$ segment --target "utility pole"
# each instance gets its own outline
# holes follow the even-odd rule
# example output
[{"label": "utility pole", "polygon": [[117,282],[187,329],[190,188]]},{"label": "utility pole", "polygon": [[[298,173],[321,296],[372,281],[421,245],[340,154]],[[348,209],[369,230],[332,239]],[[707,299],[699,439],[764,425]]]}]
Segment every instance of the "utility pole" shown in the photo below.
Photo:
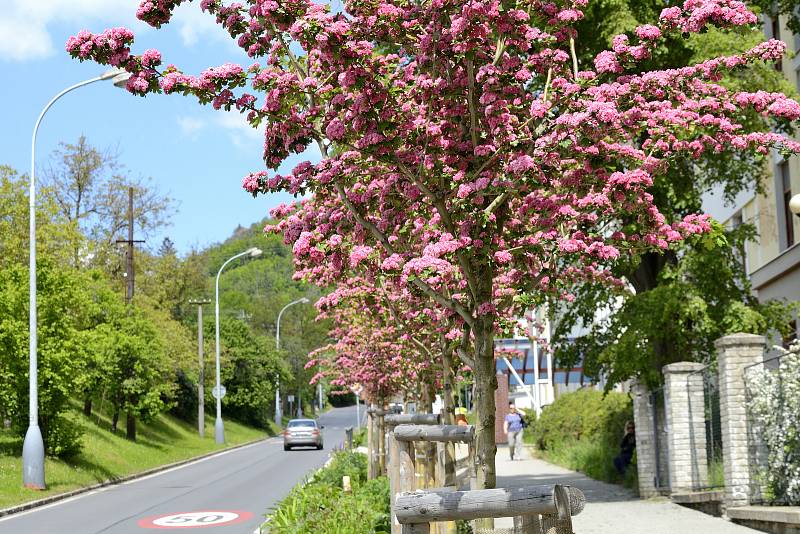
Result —
[{"label": "utility pole", "polygon": [[198,429],[200,438],[204,438],[204,382],[205,376],[204,372],[203,321],[203,316],[202,305],[211,303],[211,299],[190,299],[189,303],[198,305],[198,349],[199,367],[198,390]]},{"label": "utility pole", "polygon": [[[128,240],[117,240],[116,243],[123,243],[127,244],[126,264],[126,276],[127,280],[126,303],[130,305],[134,295],[134,247],[136,243],[144,243],[144,240],[134,240],[134,218],[133,201],[134,191],[133,187],[128,187]],[[136,440],[136,420],[134,415],[128,411],[126,422],[126,437],[131,440]],[[116,429],[116,418],[113,425]]]},{"label": "utility pole", "polygon": [[128,187],[128,240],[117,240],[116,243],[123,243],[127,244],[126,262],[126,277],[127,281],[126,302],[130,304],[134,294],[134,245],[137,243],[144,243],[144,240],[134,240],[134,218],[133,201],[134,191],[133,187]]}]

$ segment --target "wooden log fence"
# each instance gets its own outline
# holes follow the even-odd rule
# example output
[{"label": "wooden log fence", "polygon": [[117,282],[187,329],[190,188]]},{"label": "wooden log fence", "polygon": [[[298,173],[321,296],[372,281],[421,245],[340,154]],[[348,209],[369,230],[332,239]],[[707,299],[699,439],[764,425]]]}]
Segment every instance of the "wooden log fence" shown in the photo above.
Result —
[{"label": "wooden log fence", "polygon": [[430,522],[507,517],[514,517],[515,531],[520,534],[573,534],[571,516],[581,512],[586,499],[578,488],[559,485],[516,488],[460,491],[447,491],[433,490],[401,493],[395,497],[394,507],[401,534],[430,533]]},{"label": "wooden log fence", "polygon": [[[566,486],[531,486],[519,488],[475,490],[476,482],[474,440],[474,426],[440,425],[438,414],[394,414],[383,417],[387,428],[388,470],[390,487],[393,534],[433,534],[432,526],[439,522],[462,520],[489,520],[501,517],[514,517],[514,534],[573,534],[571,516],[579,514],[585,504],[585,497],[579,489]],[[414,442],[432,442],[437,444],[437,449],[440,453],[446,443],[466,443],[469,447],[467,473],[470,491],[460,491],[444,481],[444,465],[436,465],[437,482],[445,487],[424,490],[416,487]],[[476,522],[475,534],[490,534],[493,530],[481,528]],[[444,454],[436,454],[440,464],[444,458]]]}]

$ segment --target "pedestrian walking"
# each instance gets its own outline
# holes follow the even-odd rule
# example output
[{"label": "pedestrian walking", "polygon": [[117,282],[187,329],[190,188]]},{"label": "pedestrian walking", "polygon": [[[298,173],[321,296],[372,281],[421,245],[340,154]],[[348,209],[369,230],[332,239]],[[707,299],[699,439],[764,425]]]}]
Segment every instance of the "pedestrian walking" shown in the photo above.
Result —
[{"label": "pedestrian walking", "polygon": [[505,416],[504,425],[504,431],[507,435],[508,440],[509,452],[511,461],[515,461],[515,456],[519,457],[521,448],[522,437],[524,425],[523,421],[524,411],[517,409],[514,403],[510,401],[509,406],[509,413]]}]

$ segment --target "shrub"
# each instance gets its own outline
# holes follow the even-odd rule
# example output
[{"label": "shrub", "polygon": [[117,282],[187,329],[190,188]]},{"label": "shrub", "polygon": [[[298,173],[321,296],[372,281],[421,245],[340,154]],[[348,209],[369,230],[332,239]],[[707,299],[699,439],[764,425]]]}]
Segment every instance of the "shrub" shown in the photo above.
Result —
[{"label": "shrub", "polygon": [[[749,409],[750,415],[754,418],[756,433],[761,436],[767,452],[766,465],[761,475],[766,487],[766,500],[779,504],[800,505],[800,355],[793,353],[783,357],[777,369],[772,370],[761,367],[748,377]],[[793,351],[797,351],[800,347],[792,346]]]},{"label": "shrub", "polygon": [[637,487],[635,461],[622,478],[615,470],[613,460],[619,453],[620,442],[623,435],[625,423],[633,419],[631,399],[626,395],[616,392],[604,393],[593,389],[581,389],[559,396],[554,403],[544,408],[539,418],[529,418],[529,426],[526,430],[526,441],[531,442],[540,450],[546,459],[599,480],[624,484],[629,487]]},{"label": "shrub", "polygon": [[[269,517],[269,531],[273,534],[315,534],[319,533],[334,534],[387,534],[391,532],[390,520],[388,479],[384,476],[367,482],[366,477],[367,464],[365,455],[349,452],[338,452],[328,466],[320,470],[305,484],[296,486]],[[350,475],[353,493],[344,493],[340,481],[344,475]]]},{"label": "shrub", "polygon": [[617,450],[623,434],[625,423],[633,419],[632,404],[629,397],[625,394],[614,392],[605,393],[592,389],[584,388],[558,397],[554,403],[544,408],[540,417],[532,421],[529,427],[534,444],[541,450],[555,450],[563,443],[585,440],[602,443]]}]

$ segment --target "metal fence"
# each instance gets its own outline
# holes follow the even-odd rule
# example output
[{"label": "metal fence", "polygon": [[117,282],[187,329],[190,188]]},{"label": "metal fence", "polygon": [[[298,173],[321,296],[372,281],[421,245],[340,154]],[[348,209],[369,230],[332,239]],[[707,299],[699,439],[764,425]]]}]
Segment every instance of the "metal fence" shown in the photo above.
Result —
[{"label": "metal fence", "polygon": [[744,375],[747,397],[748,441],[751,471],[751,480],[757,481],[751,488],[751,502],[766,502],[777,504],[800,505],[800,423],[800,356],[797,352],[800,346],[795,345],[790,353],[776,348],[766,353],[764,361],[746,367]]},{"label": "metal fence", "polygon": [[720,406],[720,398],[718,372],[716,365],[708,365],[701,369],[688,374],[687,379],[687,390],[691,393],[698,384],[702,380],[702,404],[699,410],[690,402],[688,415],[691,429],[699,429],[697,437],[692,436],[692,445],[690,451],[692,455],[692,465],[696,467],[695,472],[703,473],[707,476],[693,477],[692,489],[698,491],[724,488],[723,451]]},{"label": "metal fence", "polygon": [[655,467],[654,487],[660,492],[668,494],[670,487],[669,464],[668,451],[668,431],[666,419],[665,400],[665,389],[662,387],[651,392],[649,402],[649,406],[651,410],[651,416],[653,424],[653,436]]}]

